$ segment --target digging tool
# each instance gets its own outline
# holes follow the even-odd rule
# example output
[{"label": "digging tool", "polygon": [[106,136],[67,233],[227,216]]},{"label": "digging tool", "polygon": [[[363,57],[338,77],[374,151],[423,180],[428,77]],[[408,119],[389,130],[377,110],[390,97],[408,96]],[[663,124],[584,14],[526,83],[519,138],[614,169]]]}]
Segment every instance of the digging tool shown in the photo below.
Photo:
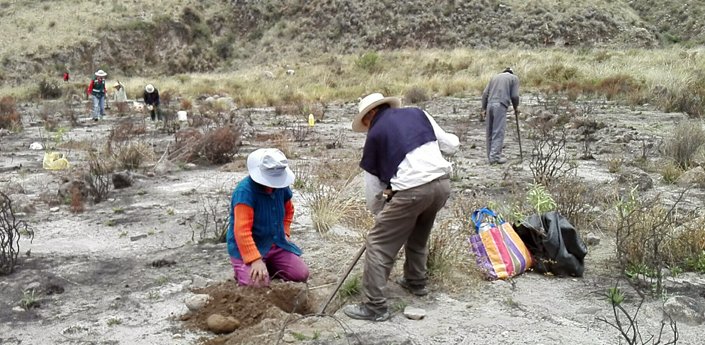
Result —
[{"label": "digging tool", "polygon": [[363,244],[348,267],[343,276],[339,279],[336,287],[329,297],[326,302],[321,309],[319,313],[320,315],[324,315],[326,309],[331,302],[354,267],[359,260],[366,249],[366,245]]},{"label": "digging tool", "polygon": [[520,151],[520,158],[523,163],[523,152],[521,143],[521,139],[519,123],[519,118],[518,118],[520,111],[516,109],[514,111],[516,123],[518,142]]}]

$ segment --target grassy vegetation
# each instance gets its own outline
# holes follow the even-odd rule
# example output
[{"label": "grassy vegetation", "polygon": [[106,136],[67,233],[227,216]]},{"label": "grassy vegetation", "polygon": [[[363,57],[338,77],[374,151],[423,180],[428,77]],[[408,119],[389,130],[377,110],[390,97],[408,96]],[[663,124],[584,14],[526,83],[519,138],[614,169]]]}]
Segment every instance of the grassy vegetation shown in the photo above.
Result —
[{"label": "grassy vegetation", "polygon": [[[470,50],[466,49],[444,50],[406,50],[357,55],[318,54],[314,57],[281,57],[296,69],[296,75],[286,75],[285,69],[268,63],[242,65],[239,70],[222,73],[203,73],[157,77],[121,78],[130,97],[140,97],[144,84],[153,83],[162,91],[187,98],[193,98],[205,94],[230,94],[240,106],[273,106],[300,101],[351,101],[376,90],[391,95],[403,95],[412,87],[419,93],[426,92],[430,97],[447,96],[466,97],[479,95],[490,78],[505,66],[513,66],[521,80],[523,92],[548,91],[621,101],[628,104],[651,103],[664,110],[689,112],[696,116],[702,114],[703,97],[695,97],[703,92],[699,87],[705,84],[705,77],[693,72],[705,69],[705,55],[702,50],[673,49],[613,51],[609,50]],[[35,88],[3,86],[0,90],[0,95],[11,95],[18,99],[27,99],[37,94]],[[267,70],[276,76],[270,79],[264,75]]]}]

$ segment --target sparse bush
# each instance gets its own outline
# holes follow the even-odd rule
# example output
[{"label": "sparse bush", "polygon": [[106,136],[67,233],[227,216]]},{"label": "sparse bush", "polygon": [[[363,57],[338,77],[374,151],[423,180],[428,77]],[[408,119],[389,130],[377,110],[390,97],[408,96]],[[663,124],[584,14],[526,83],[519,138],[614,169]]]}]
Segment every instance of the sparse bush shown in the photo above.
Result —
[{"label": "sparse bush", "polygon": [[118,167],[127,170],[133,170],[139,168],[144,161],[150,160],[154,159],[154,149],[148,144],[141,141],[133,141],[123,145],[120,145],[116,148],[113,149],[113,158]]},{"label": "sparse bush", "polygon": [[57,99],[61,97],[62,93],[60,88],[57,82],[53,80],[42,79],[39,83],[38,90],[40,99]]},{"label": "sparse bush", "polygon": [[632,76],[625,74],[620,74],[608,77],[599,81],[596,86],[596,91],[604,95],[608,100],[612,100],[618,97],[623,97],[628,95],[640,93],[643,84],[637,80]]},{"label": "sparse bush", "polygon": [[404,100],[410,103],[414,104],[427,101],[429,98],[427,90],[421,87],[416,86],[407,90],[404,96]]},{"label": "sparse bush", "polygon": [[146,126],[142,123],[135,122],[134,120],[128,118],[119,121],[110,131],[107,142],[110,150],[115,142],[121,142],[130,140],[137,135],[146,134]]},{"label": "sparse bush", "polygon": [[611,173],[616,173],[620,172],[622,167],[624,163],[624,158],[620,156],[613,156],[607,161],[608,171]]},{"label": "sparse bush", "polygon": [[328,232],[332,227],[348,217],[349,217],[350,211],[356,208],[356,204],[360,202],[354,191],[359,189],[354,184],[353,179],[339,181],[315,181],[308,192],[303,194],[304,203],[311,210],[311,216],[314,227],[319,233],[324,234]]},{"label": "sparse bush", "polygon": [[579,231],[587,227],[593,218],[591,209],[598,203],[595,197],[594,193],[584,181],[584,180],[577,177],[564,177],[557,180],[550,189],[555,201],[557,210],[571,222]]},{"label": "sparse bush", "polygon": [[658,295],[663,294],[663,268],[681,266],[683,258],[678,256],[668,245],[678,237],[679,229],[688,224],[690,220],[695,219],[695,211],[684,211],[674,212],[683,198],[685,191],[681,193],[669,209],[664,207],[661,201],[662,196],[658,195],[647,199],[642,199],[637,196],[636,190],[632,190],[628,195],[620,197],[615,205],[616,212],[615,235],[618,261],[623,272],[638,279],[648,280],[653,288],[653,292]]},{"label": "sparse bush", "polygon": [[70,209],[72,213],[82,213],[85,209],[83,200],[83,196],[79,188],[75,185],[70,189],[71,196],[70,205]]},{"label": "sparse bush", "polygon": [[537,118],[534,123],[529,123],[529,127],[530,131],[529,136],[532,140],[533,145],[531,159],[529,166],[533,175],[535,183],[549,186],[557,179],[568,175],[575,170],[575,165],[570,160],[567,152],[565,148],[567,142],[565,129],[561,126],[557,126],[559,117],[552,117],[545,119]]},{"label": "sparse bush", "polygon": [[16,109],[16,104],[15,99],[9,96],[4,96],[0,101],[0,128],[5,129],[14,130],[21,129],[22,127],[21,117],[20,116]]},{"label": "sparse bush", "polygon": [[112,186],[112,181],[111,176],[114,169],[113,162],[100,156],[94,152],[90,152],[88,160],[88,171],[84,173],[84,179],[88,187],[90,193],[93,197],[94,202],[98,203],[104,200],[107,196]]},{"label": "sparse bush", "polygon": [[222,164],[230,162],[239,149],[239,146],[241,138],[241,133],[240,129],[233,126],[225,126],[209,132],[205,134],[202,149],[203,155],[211,164]]},{"label": "sparse bush", "polygon": [[225,243],[230,219],[228,210],[230,201],[228,193],[222,193],[222,195],[214,196],[203,196],[199,197],[199,205],[201,206],[199,210],[189,223],[189,226],[192,230],[192,241],[195,242],[195,235],[197,231],[199,235],[199,241],[213,241],[216,243]]},{"label": "sparse bush", "polygon": [[661,174],[665,183],[672,184],[677,182],[678,178],[683,174],[683,169],[677,165],[671,162],[667,162],[662,169]]},{"label": "sparse bush", "polygon": [[31,241],[34,237],[34,233],[27,223],[21,220],[16,219],[12,206],[12,200],[4,193],[0,191],[0,276],[9,274],[14,271],[20,249],[19,242],[21,236],[28,237]]},{"label": "sparse bush", "polygon": [[188,110],[192,109],[193,104],[192,103],[188,98],[182,98],[180,101],[180,109],[183,110]]},{"label": "sparse bush", "polygon": [[598,317],[597,320],[606,323],[618,331],[627,344],[632,345],[674,345],[678,343],[679,336],[677,324],[667,313],[668,323],[672,336],[665,340],[663,336],[666,320],[662,320],[658,334],[653,334],[649,336],[643,335],[638,322],[638,315],[645,300],[642,298],[632,315],[624,308],[623,303],[625,299],[625,294],[616,286],[609,289],[606,296],[612,308],[612,313],[613,321],[603,317]]},{"label": "sparse bush", "polygon": [[676,163],[679,167],[686,170],[693,166],[693,159],[698,151],[705,143],[705,130],[702,121],[684,121],[677,125],[673,132],[673,136],[668,139],[665,146],[666,152]]},{"label": "sparse bush", "polygon": [[363,54],[355,61],[355,65],[360,68],[368,72],[368,73],[372,73],[377,72],[380,68],[380,60],[379,55],[375,52],[368,52]]}]

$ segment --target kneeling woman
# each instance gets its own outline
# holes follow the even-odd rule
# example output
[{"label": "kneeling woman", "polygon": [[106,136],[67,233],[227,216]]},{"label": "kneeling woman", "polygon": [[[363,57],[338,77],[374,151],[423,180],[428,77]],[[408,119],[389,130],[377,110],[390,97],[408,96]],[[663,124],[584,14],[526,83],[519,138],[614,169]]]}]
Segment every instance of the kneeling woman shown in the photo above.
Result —
[{"label": "kneeling woman", "polygon": [[305,282],[309,275],[308,268],[300,257],[302,251],[290,241],[290,227],[293,219],[294,209],[292,201],[292,192],[289,186],[293,183],[295,177],[284,154],[276,149],[269,148],[256,150],[248,156],[247,165],[249,176],[239,182],[232,195],[230,210],[230,221],[227,237],[228,250],[238,284],[249,286],[268,286],[271,278],[280,278],[287,281]]}]

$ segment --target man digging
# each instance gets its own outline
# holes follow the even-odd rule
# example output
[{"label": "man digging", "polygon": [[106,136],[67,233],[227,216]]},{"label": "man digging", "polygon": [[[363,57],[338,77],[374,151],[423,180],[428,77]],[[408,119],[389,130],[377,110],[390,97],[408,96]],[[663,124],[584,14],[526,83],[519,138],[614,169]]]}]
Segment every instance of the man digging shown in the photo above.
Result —
[{"label": "man digging", "polygon": [[397,283],[414,295],[423,296],[427,294],[427,273],[428,239],[437,213],[445,204],[450,194],[449,176],[453,165],[444,159],[441,152],[451,154],[457,150],[459,143],[457,136],[444,132],[429,114],[418,108],[400,108],[400,98],[386,97],[379,93],[374,93],[362,99],[352,125],[354,132],[368,132],[360,165],[365,172],[367,205],[374,213],[379,212],[375,218],[375,224],[367,235],[363,280],[364,302],[346,306],[343,310],[346,315],[354,319],[384,321],[391,318],[383,291],[399,250],[404,246],[406,259],[402,278]]}]

